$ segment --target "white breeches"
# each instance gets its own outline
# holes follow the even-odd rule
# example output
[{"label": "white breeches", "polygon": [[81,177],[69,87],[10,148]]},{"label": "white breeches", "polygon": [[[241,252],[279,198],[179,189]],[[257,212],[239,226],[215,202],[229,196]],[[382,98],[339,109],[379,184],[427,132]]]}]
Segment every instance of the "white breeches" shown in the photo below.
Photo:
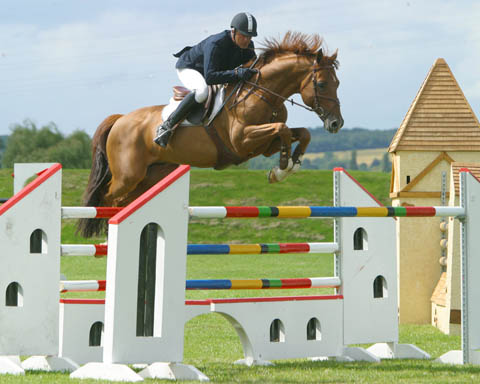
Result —
[{"label": "white breeches", "polygon": [[187,68],[177,69],[177,74],[179,78],[185,87],[195,92],[195,100],[199,103],[203,103],[207,99],[208,95],[208,86],[203,76],[197,71],[193,69]]}]

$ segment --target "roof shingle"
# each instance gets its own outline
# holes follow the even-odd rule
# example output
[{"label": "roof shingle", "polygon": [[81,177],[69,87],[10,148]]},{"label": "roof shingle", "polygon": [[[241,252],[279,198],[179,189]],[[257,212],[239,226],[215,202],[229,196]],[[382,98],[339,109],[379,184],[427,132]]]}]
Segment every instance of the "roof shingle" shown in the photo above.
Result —
[{"label": "roof shingle", "polygon": [[440,58],[433,65],[411,105],[403,121],[392,140],[388,152],[395,152],[401,150],[434,151],[480,151],[480,124],[464,95],[450,69],[444,59]]},{"label": "roof shingle", "polygon": [[464,162],[455,162],[451,164],[453,176],[453,180],[455,189],[455,193],[458,197],[459,194],[460,186],[459,172],[461,168],[467,168],[472,174],[474,176],[478,179],[480,179],[480,163]]}]

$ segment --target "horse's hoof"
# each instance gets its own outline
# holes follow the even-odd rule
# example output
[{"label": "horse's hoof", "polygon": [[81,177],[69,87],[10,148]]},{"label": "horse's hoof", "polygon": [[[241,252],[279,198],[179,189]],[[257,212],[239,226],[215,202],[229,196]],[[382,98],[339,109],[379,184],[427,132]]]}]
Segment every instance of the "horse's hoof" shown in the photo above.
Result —
[{"label": "horse's hoof", "polygon": [[270,170],[267,175],[268,182],[271,183],[269,184],[276,183],[278,180],[276,178],[274,173],[273,170]]},{"label": "horse's hoof", "polygon": [[275,166],[269,173],[269,174],[268,178],[270,183],[280,182],[282,181],[288,176],[289,172],[290,171],[282,170],[277,166]]}]

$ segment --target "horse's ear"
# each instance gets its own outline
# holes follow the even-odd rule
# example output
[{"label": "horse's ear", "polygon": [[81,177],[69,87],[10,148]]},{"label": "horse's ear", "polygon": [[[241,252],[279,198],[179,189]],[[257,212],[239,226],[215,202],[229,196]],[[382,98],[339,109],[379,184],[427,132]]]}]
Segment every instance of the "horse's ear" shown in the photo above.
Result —
[{"label": "horse's ear", "polygon": [[320,63],[323,57],[323,51],[321,47],[317,52],[316,61],[318,63]]},{"label": "horse's ear", "polygon": [[338,51],[337,49],[332,56],[329,58],[333,61],[332,62],[336,60],[337,59]]}]

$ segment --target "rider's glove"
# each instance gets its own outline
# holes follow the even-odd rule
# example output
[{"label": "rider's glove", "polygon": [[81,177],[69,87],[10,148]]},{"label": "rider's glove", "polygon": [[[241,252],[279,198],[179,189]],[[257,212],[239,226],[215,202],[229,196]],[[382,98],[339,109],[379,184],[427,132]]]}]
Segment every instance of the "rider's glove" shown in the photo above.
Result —
[{"label": "rider's glove", "polygon": [[235,69],[235,72],[239,80],[247,80],[252,76],[257,73],[258,73],[258,70],[256,69],[246,68],[240,67]]}]

